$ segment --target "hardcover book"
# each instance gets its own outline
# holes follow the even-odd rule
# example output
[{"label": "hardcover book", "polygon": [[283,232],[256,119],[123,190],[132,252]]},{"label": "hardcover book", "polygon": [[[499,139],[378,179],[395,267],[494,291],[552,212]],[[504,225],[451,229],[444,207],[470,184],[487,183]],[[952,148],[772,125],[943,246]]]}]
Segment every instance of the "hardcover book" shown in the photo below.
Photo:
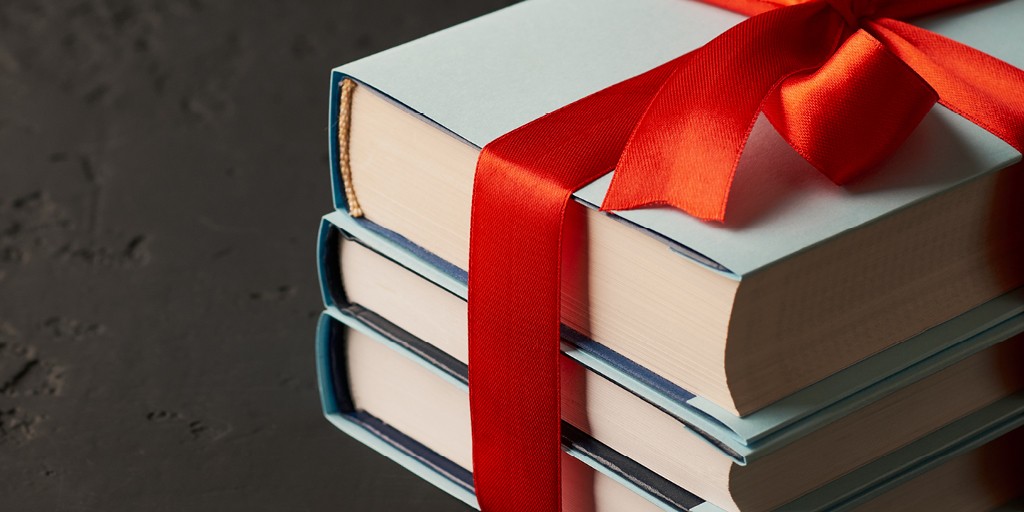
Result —
[{"label": "hardcover book", "polygon": [[[1017,262],[1024,246],[1024,234],[1013,223],[1024,213],[1014,194],[1024,180],[1018,168],[1010,167],[1021,155],[1000,140],[942,107],[936,107],[897,153],[880,168],[848,186],[836,187],[807,164],[762,120],[757,122],[736,174],[732,205],[724,224],[704,223],[666,207],[606,213],[597,211],[609,183],[610,173],[577,192],[569,211],[567,277],[563,284],[562,321],[571,331],[733,416],[746,416],[888,348],[1024,285],[1024,270]],[[532,0],[336,69],[332,77],[330,136],[336,207],[348,212],[350,200],[366,215],[366,228],[438,263],[449,280],[466,281],[472,174],[479,148],[503,133],[577,99],[696,48],[743,19],[737,14],[689,0]],[[1003,1],[986,3],[914,22],[1019,66],[1024,65],[1024,48],[1006,39],[1024,18],[1024,3]],[[624,24],[645,28],[626,37],[607,37]],[[352,173],[343,176],[339,164],[342,146]]]},{"label": "hardcover book", "polygon": [[[465,382],[456,369],[445,367],[443,359],[428,359],[408,349],[400,334],[373,328],[348,313],[336,311],[321,317],[317,338],[318,373],[324,414],[339,428],[473,507],[477,506],[473,493],[469,439],[469,413]],[[907,510],[923,503],[960,503],[963,510],[988,510],[1018,495],[1022,459],[1018,456],[1024,430],[1024,397],[1018,394],[999,400],[908,445],[782,505],[750,504],[738,510]],[[737,509],[733,506],[719,506],[670,481],[567,423],[563,425],[563,478],[567,492],[562,496],[565,511],[615,510],[655,510],[713,512]],[[981,472],[989,479],[964,478]],[[675,453],[679,458],[693,454]]]},{"label": "hardcover book", "polygon": [[[1024,331],[1024,291],[1018,290],[1000,297],[847,368],[750,415],[739,417],[707,400],[690,393],[627,358],[568,329],[564,329],[563,351],[576,363],[608,379],[668,413],[742,463],[752,460],[906,385]],[[402,310],[419,315],[420,322],[411,318],[403,324],[427,326],[415,333],[465,364],[467,357],[465,315],[466,284],[445,262],[408,244],[364,219],[355,219],[340,211],[325,216],[321,224],[318,255],[322,296],[327,309],[343,309],[354,302],[380,312],[390,319],[410,318],[397,312]],[[389,279],[382,276],[385,270],[398,275]],[[350,270],[343,279],[343,266]],[[425,280],[433,284],[423,287]]]}]

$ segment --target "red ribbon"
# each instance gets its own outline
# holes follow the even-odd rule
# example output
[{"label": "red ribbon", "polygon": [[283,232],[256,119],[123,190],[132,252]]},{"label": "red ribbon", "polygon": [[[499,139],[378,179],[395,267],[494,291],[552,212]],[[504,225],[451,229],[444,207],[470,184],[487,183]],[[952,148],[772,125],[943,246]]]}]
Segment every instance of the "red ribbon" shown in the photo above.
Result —
[{"label": "red ribbon", "polygon": [[577,101],[502,136],[483,148],[478,161],[473,194],[469,271],[469,371],[475,489],[481,506],[486,512],[560,510],[560,450],[559,335],[562,232],[571,193],[615,168],[602,210],[629,209],[653,205],[671,205],[703,220],[723,220],[735,168],[756,118],[761,111],[790,145],[821,172],[840,185],[871,168],[898,148],[937,101],[1024,152],[1024,72],[970,47],[897,20],[922,15],[976,0],[706,0],[752,16],[700,48],[663,65]]}]

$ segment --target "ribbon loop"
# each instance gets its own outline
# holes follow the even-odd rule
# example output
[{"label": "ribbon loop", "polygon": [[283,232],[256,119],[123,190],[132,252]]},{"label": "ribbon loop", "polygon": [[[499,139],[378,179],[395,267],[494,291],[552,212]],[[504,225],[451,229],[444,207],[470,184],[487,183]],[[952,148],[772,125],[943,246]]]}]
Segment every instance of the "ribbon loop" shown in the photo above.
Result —
[{"label": "ribbon loop", "polygon": [[847,24],[852,30],[856,30],[860,28],[860,20],[873,14],[876,0],[825,0],[836,12],[840,14]]},{"label": "ribbon loop", "polygon": [[610,188],[601,210],[625,209],[651,205],[669,205],[683,210],[700,219],[723,220],[735,168],[754,122],[766,98],[782,80],[794,73],[819,67],[833,53],[845,27],[840,18],[820,3],[814,2],[774,10],[749,18],[682,60],[651,101],[625,147],[617,164]]},{"label": "ribbon loop", "polygon": [[867,32],[860,29],[846,40],[837,52],[818,70],[790,76],[764,104],[764,113],[782,137],[806,160],[837,184],[844,184],[863,170],[880,163],[901,145],[937,101],[938,96],[924,80]]}]

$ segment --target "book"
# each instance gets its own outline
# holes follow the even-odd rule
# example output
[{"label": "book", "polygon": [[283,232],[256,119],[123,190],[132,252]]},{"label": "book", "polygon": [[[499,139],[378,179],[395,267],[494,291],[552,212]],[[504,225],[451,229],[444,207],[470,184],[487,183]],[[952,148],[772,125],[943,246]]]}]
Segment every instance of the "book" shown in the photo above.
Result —
[{"label": "book", "polygon": [[[343,315],[340,320],[326,313],[319,323],[317,344],[319,381],[325,414],[335,425],[472,506],[477,506],[472,491],[468,401],[465,385],[448,370],[408,352],[389,337]],[[781,506],[779,510],[909,510],[911,504],[957,499],[968,510],[988,510],[1020,494],[1020,450],[1024,420],[1024,395],[1009,396]],[[692,510],[700,512],[736,510],[707,500],[670,481],[567,423],[563,428],[565,494],[562,502],[567,510]],[[745,506],[740,510],[775,510],[761,503]],[[974,474],[986,474],[986,479],[962,477]]]},{"label": "book", "polygon": [[[701,397],[694,396],[626,358],[564,328],[562,352],[578,364],[606,378],[667,413],[743,465],[911,383],[1024,331],[1024,290],[1018,290],[983,305],[860,362],[749,415],[741,418]],[[354,302],[368,305],[401,324],[449,356],[466,363],[465,282],[451,276],[442,260],[413,248],[378,229],[368,220],[353,218],[341,211],[326,215],[321,223],[318,256],[322,296],[327,310],[345,310]],[[372,257],[357,258],[363,248],[397,264],[393,266]],[[342,270],[347,258],[349,271],[343,281]],[[346,253],[342,248],[351,246],[354,250]],[[437,286],[429,286],[416,275]]]},{"label": "book", "polygon": [[[566,246],[580,249],[566,257],[562,322],[576,333],[736,415],[748,415],[838,371],[1024,284],[1024,269],[1018,263],[1024,235],[1014,224],[1024,211],[1015,196],[1024,181],[1016,151],[972,123],[937,106],[896,154],[872,173],[845,187],[835,186],[806,163],[761,119],[755,127],[737,172],[730,211],[724,224],[704,223],[665,207],[606,213],[597,211],[610,180],[610,173],[577,192],[570,207]],[[367,220],[383,233],[447,262],[452,277],[463,280],[467,264],[471,187],[478,149],[498,136],[549,111],[692,50],[741,20],[741,16],[703,3],[683,0],[531,0],[336,69],[332,75],[330,127],[335,205],[344,211],[356,199]],[[1024,48],[999,36],[1012,33],[1024,10],[1020,2],[993,2],[914,22],[1022,67]],[[341,135],[351,163],[351,180],[346,184],[338,164]],[[622,26],[645,27],[625,37],[607,37]],[[358,83],[350,98],[339,91],[344,79]]]},{"label": "book", "polygon": [[[875,389],[845,406],[845,414],[833,414],[833,419],[805,418],[801,435],[773,439],[738,452],[599,374],[585,369],[566,354],[562,365],[563,417],[570,427],[584,433],[671,482],[731,510],[751,510],[783,504],[929,432],[1024,388],[1024,377],[1006,362],[1024,360],[1024,337],[1018,335],[1008,341],[978,344],[986,348],[964,359],[950,358],[947,368],[926,364],[899,377],[886,379],[886,392]],[[321,263],[339,268],[346,281],[343,291],[338,288],[341,282],[328,283],[329,295],[345,297],[345,302],[332,304],[331,314],[354,326],[380,334],[465,384],[467,373],[466,359],[465,302],[457,295],[425,279],[353,239],[340,237],[338,251],[329,251]],[[457,439],[461,433],[448,429],[443,431]],[[990,330],[989,335],[1013,331]],[[350,372],[369,371],[359,366]]]}]

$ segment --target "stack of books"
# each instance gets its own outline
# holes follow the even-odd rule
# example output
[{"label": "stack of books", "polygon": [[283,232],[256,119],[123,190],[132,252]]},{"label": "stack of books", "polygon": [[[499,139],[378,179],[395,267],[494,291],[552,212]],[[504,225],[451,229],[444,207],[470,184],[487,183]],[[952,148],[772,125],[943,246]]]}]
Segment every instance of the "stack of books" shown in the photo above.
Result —
[{"label": "stack of books", "polygon": [[[899,151],[876,171],[846,187],[836,187],[797,155],[762,118],[756,125],[738,170],[726,223],[704,223],[668,207],[606,213],[598,211],[611,174],[576,192],[569,207],[562,303],[563,509],[573,511],[992,510],[1024,494],[1024,299],[1023,173],[1016,151],[965,119],[937,106]],[[489,141],[539,116],[698,47],[744,18],[719,8],[688,0],[531,0],[333,70],[331,85],[330,142],[335,210],[322,221],[318,257],[325,311],[320,320],[317,343],[319,382],[325,416],[339,428],[474,507],[467,379],[467,270],[472,182],[478,152]],[[918,24],[1023,67],[1024,46],[1000,44],[1024,15],[1024,2],[997,2],[922,20]]]}]

